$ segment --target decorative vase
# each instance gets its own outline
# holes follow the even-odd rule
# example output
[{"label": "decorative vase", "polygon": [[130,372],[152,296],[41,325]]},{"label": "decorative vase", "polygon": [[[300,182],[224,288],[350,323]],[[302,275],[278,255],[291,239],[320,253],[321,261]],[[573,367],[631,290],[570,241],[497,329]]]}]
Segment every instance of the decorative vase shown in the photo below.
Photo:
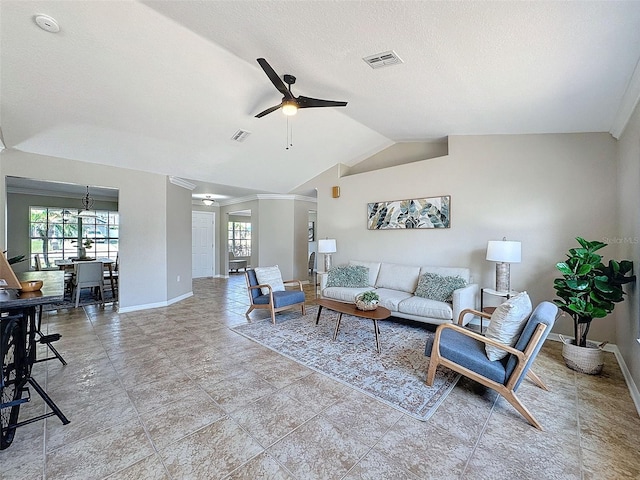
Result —
[{"label": "decorative vase", "polygon": [[602,349],[606,342],[602,344],[598,344],[594,342],[588,341],[586,347],[575,346],[575,340],[559,335],[563,344],[562,355],[568,368],[581,373],[592,375],[599,375],[602,371],[604,364],[604,354]]},{"label": "decorative vase", "polygon": [[376,309],[378,305],[378,301],[375,300],[370,302],[365,302],[360,299],[356,299],[355,303],[356,307],[358,310],[367,311],[375,310]]},{"label": "decorative vase", "polygon": [[86,258],[86,248],[84,247],[79,247],[78,252],[79,250],[79,258]]}]

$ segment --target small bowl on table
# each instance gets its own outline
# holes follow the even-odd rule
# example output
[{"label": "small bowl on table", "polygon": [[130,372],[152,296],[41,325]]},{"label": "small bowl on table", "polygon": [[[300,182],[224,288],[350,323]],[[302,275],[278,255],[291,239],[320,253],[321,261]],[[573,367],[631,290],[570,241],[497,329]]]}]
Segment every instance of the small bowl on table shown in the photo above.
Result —
[{"label": "small bowl on table", "polygon": [[20,282],[21,286],[21,291],[24,292],[33,292],[38,291],[42,288],[43,284],[43,280],[31,280],[29,281],[22,281]]}]

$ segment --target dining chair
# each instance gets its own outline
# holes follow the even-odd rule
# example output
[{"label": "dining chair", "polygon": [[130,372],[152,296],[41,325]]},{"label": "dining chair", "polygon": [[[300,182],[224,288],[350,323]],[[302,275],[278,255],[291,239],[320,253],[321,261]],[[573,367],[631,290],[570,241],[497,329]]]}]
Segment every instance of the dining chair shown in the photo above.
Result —
[{"label": "dining chair", "polygon": [[106,288],[111,288],[114,300],[116,297],[119,286],[118,282],[119,278],[119,253],[113,265],[108,265],[105,263],[103,278],[104,283]]},{"label": "dining chair", "polygon": [[75,308],[79,306],[81,288],[95,288],[99,289],[100,297],[102,305],[104,306],[104,288],[103,283],[104,267],[102,262],[98,261],[91,261],[89,262],[79,262],[75,264],[73,284],[73,292],[75,295]]}]

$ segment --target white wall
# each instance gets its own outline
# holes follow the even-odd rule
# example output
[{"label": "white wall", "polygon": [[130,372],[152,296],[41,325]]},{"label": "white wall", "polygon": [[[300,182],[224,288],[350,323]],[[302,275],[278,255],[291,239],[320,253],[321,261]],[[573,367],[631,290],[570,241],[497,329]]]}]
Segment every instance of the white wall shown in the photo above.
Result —
[{"label": "white wall", "polygon": [[[522,263],[511,266],[512,287],[519,290],[527,289],[534,303],[555,298],[553,279],[559,276],[554,265],[565,258],[565,252],[576,244],[575,236],[596,240],[617,235],[616,207],[616,142],[609,134],[595,134],[484,136],[451,137],[447,156],[350,176],[338,178],[339,167],[332,168],[303,187],[317,187],[319,236],[337,238],[337,253],[333,255],[334,264],[344,263],[350,259],[377,260],[408,264],[470,267],[475,281],[482,287],[495,286],[495,264],[485,261],[487,240],[507,239],[522,241]],[[451,229],[371,231],[366,226],[367,203],[451,194]],[[615,321],[607,319],[593,324],[591,338],[614,341],[615,337]],[[572,333],[570,319],[560,319],[554,331]],[[341,198],[331,199],[331,185],[341,186]],[[603,249],[605,257],[615,257],[616,246]]]},{"label": "white wall", "polygon": [[[47,181],[69,182],[78,184],[110,187],[119,189],[120,239],[120,281],[119,307],[126,310],[168,304],[167,261],[167,197],[166,176],[95,164],[26,153],[13,150],[3,150],[0,154],[0,197],[2,204],[0,211],[0,238],[3,245],[6,241],[6,190],[4,178],[8,175]],[[191,249],[190,239],[185,248]],[[190,216],[190,207],[185,214]]]},{"label": "white wall", "polygon": [[[640,274],[640,123],[640,106],[637,106],[618,143],[618,154],[619,166],[617,192],[617,199],[619,206],[619,231],[615,239],[617,243],[619,259],[625,259],[634,261],[634,271],[636,275]],[[630,372],[636,386],[640,386],[640,344],[636,341],[640,336],[640,289],[637,283],[625,285],[625,290],[628,294],[624,302],[616,306],[616,324],[617,330],[616,343]]]}]

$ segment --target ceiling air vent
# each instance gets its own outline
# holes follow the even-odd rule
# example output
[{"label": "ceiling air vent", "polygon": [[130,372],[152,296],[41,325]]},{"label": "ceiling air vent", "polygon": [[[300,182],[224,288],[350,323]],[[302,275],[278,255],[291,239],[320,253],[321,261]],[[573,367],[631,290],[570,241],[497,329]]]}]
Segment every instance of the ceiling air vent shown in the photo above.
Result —
[{"label": "ceiling air vent", "polygon": [[251,133],[251,132],[243,130],[240,129],[233,134],[232,139],[233,140],[239,142],[243,142]]},{"label": "ceiling air vent", "polygon": [[402,59],[397,55],[395,51],[389,51],[365,57],[363,59],[371,68],[375,69],[385,67],[402,63],[404,63]]}]

